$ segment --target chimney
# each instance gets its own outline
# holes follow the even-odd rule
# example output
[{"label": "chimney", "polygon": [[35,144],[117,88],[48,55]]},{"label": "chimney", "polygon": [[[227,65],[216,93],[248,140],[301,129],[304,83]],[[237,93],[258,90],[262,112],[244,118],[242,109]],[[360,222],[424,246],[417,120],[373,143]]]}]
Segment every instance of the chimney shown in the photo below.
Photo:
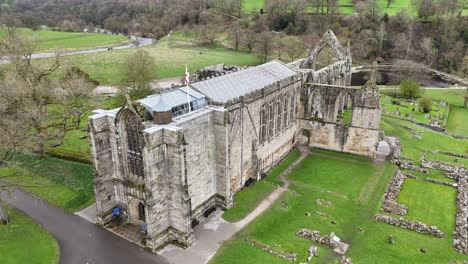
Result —
[{"label": "chimney", "polygon": [[153,112],[153,121],[155,124],[162,125],[168,124],[172,122],[172,107],[164,102],[162,96],[160,96],[160,98],[157,104],[152,108]]}]

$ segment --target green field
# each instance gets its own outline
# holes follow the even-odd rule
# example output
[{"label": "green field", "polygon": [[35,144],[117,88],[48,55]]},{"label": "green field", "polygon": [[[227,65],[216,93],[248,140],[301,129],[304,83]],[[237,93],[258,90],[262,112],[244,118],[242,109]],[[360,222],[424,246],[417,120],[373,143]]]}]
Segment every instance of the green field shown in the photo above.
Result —
[{"label": "green field", "polygon": [[448,131],[457,134],[468,136],[468,108],[464,108],[463,106],[465,90],[457,90],[431,89],[425,90],[425,94],[431,97],[435,100],[444,100],[450,104],[450,113],[447,122],[446,127]]},{"label": "green field", "polygon": [[[406,11],[409,15],[417,16],[417,9],[411,0],[393,0],[389,7],[387,9],[387,2],[384,0],[378,0],[379,12],[382,14],[387,13],[388,15],[393,16],[402,11]],[[264,0],[245,0],[243,8],[246,12],[253,12],[251,11],[259,12],[263,8],[266,1]],[[339,13],[346,14],[352,14],[356,12],[355,7],[353,2],[349,0],[338,0],[339,8]],[[462,9],[462,15],[464,16],[468,15],[468,4],[465,2],[465,8]],[[307,8],[308,12],[314,12],[312,7],[310,6]]]},{"label": "green field", "polygon": [[74,162],[48,157],[40,159],[34,156],[23,155],[17,158],[19,166],[15,168],[0,168],[0,178],[7,180],[38,196],[56,206],[64,209],[70,212],[78,211],[94,203],[94,192],[92,166],[91,165]]},{"label": "green field", "polygon": [[[258,59],[255,54],[244,52],[238,52],[227,49],[221,46],[201,46],[185,41],[170,41],[163,39],[153,46],[141,48],[149,52],[156,59],[156,67],[153,74],[154,79],[158,79],[183,76],[185,72],[185,66],[188,65],[189,70],[192,72],[200,68],[221,63],[235,65],[254,65],[258,64]],[[73,65],[78,66],[89,74],[94,79],[98,81],[103,85],[122,85],[122,71],[126,57],[135,52],[134,48],[125,50],[116,50],[91,54],[68,56],[63,59]]]},{"label": "green field", "polygon": [[0,225],[0,263],[5,264],[31,263],[38,264],[53,264],[58,263],[59,257],[59,247],[53,236],[50,234],[39,225],[23,214],[16,210],[12,210],[11,216],[11,223],[7,225]]},{"label": "green field", "polygon": [[[59,49],[64,49],[65,51],[74,50],[82,50],[86,49],[108,47],[117,46],[129,42],[128,38],[124,36],[96,33],[85,33],[65,32],[46,30],[31,31],[31,29],[21,28],[17,31],[27,36],[35,36],[39,42],[36,52],[50,52]],[[0,30],[0,40],[4,35],[6,30]]]}]

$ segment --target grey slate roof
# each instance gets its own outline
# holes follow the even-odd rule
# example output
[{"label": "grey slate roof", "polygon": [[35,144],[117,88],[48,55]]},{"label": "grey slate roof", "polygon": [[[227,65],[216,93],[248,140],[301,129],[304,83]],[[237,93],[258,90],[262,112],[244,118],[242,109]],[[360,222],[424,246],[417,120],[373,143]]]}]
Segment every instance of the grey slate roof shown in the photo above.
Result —
[{"label": "grey slate roof", "polygon": [[[187,87],[181,87],[179,88],[173,89],[166,91],[161,92],[163,93],[151,95],[145,98],[138,100],[137,101],[146,107],[150,113],[152,113],[160,108],[159,103],[162,97],[163,102],[166,106],[163,108],[169,107],[173,108],[182,105],[187,104],[188,98],[187,93]],[[193,102],[205,98],[205,96],[191,88],[189,88],[190,101]]]},{"label": "grey slate roof", "polygon": [[279,61],[271,61],[264,64],[214,78],[191,84],[192,87],[205,95],[213,101],[221,103],[225,103],[230,100],[263,88],[266,86],[286,78],[296,75],[296,72]]}]

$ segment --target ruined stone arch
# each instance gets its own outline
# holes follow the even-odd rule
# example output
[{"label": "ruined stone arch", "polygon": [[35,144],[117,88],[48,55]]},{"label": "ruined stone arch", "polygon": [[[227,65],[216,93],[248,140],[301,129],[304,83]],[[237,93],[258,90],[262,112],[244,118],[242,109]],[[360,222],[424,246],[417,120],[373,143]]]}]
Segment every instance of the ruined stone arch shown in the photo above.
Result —
[{"label": "ruined stone arch", "polygon": [[298,143],[299,145],[308,146],[310,145],[311,137],[311,131],[307,129],[302,129],[297,132],[297,134],[293,137],[298,139]]},{"label": "ruined stone arch", "polygon": [[317,60],[319,56],[322,51],[327,51],[328,49],[333,52],[337,61],[345,60],[347,57],[347,52],[340,43],[333,32],[329,29],[321,39],[319,43],[310,53],[307,61],[305,67],[313,70],[317,70]]}]

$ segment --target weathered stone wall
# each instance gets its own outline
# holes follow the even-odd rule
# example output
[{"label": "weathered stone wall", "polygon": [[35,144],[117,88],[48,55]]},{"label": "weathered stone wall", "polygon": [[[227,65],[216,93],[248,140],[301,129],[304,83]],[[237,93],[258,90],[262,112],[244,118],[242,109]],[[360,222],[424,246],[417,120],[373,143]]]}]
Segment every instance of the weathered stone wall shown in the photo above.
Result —
[{"label": "weathered stone wall", "polygon": [[378,144],[379,140],[379,131],[365,128],[355,127],[351,124],[348,130],[348,134],[344,145],[342,151],[349,153],[368,156],[371,157],[375,157]]},{"label": "weathered stone wall", "polygon": [[94,166],[95,187],[95,192],[97,211],[97,222],[103,224],[110,221],[110,213],[116,202],[116,197],[114,193],[113,179],[115,172],[115,163],[109,161],[113,160],[112,142],[115,141],[115,137],[111,128],[113,118],[105,114],[96,114],[89,120],[89,124],[91,147],[91,153]]},{"label": "weathered stone wall", "polygon": [[213,126],[213,113],[199,115],[184,122],[179,124],[175,123],[174,125],[178,126],[183,134],[185,140],[187,180],[189,195],[191,199],[191,205],[193,209],[199,206],[217,193],[216,177],[216,147]]},{"label": "weathered stone wall", "polygon": [[404,181],[408,176],[400,170],[397,170],[391,180],[383,197],[381,211],[401,215],[406,215],[408,212],[408,208],[404,205],[398,203],[397,200],[402,187]]},{"label": "weathered stone wall", "polygon": [[457,207],[456,226],[454,234],[454,248],[456,251],[468,254],[468,175],[467,171],[463,171],[458,174],[458,186],[457,203]]},{"label": "weathered stone wall", "polygon": [[[294,96],[295,106],[298,106],[299,90],[303,86],[299,75],[292,78],[289,78],[265,88],[260,92],[245,96],[238,101],[228,107],[229,124],[228,129],[229,132],[228,145],[229,182],[231,195],[240,190],[248,179],[252,179],[259,180],[261,172],[268,169],[293,148],[294,140],[294,136],[297,129],[295,111],[293,122],[289,122],[285,127],[282,123],[282,129],[261,143],[259,138],[260,128],[260,117],[264,104],[285,95]],[[288,120],[290,120],[290,111],[288,108]],[[274,125],[276,132],[276,122]]]},{"label": "weathered stone wall", "polygon": [[188,195],[188,188],[186,180],[186,171],[185,148],[181,131],[177,128],[169,129],[162,129],[158,127],[153,127],[144,131],[145,145],[144,153],[146,190],[149,195],[146,202],[147,214],[146,222],[147,224],[147,242],[148,246],[155,249],[164,245],[170,242],[175,242],[183,246],[189,246],[193,239],[193,231],[190,225],[190,199]]},{"label": "weathered stone wall", "polygon": [[441,238],[444,237],[444,233],[439,229],[435,226],[429,226],[421,222],[416,221],[412,221],[401,218],[397,219],[390,216],[384,215],[380,215],[380,214],[375,216],[375,220],[383,222],[392,225],[411,230],[421,233],[430,235]]}]

